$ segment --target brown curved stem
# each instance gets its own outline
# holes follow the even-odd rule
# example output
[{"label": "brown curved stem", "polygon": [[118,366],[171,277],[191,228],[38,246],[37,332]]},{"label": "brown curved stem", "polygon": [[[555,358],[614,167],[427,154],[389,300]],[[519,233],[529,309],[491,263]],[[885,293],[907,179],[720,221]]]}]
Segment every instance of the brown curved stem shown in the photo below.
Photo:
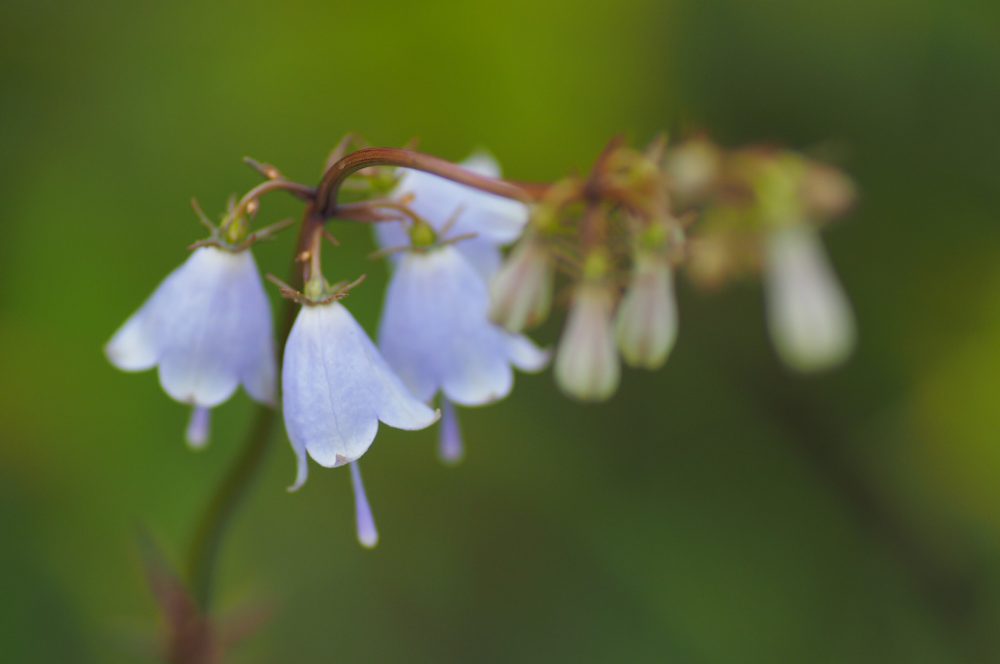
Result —
[{"label": "brown curved stem", "polygon": [[539,200],[548,189],[547,185],[520,183],[484,176],[442,159],[410,150],[394,148],[365,148],[352,153],[335,162],[326,172],[316,192],[316,208],[326,217],[332,217],[336,212],[339,189],[348,176],[362,169],[375,166],[390,166],[408,168],[434,174],[461,184],[503,197],[528,202]]},{"label": "brown curved stem", "polygon": [[316,190],[306,185],[283,179],[271,179],[256,185],[240,198],[233,212],[235,218],[247,212],[249,206],[265,194],[275,191],[286,191],[303,200],[312,201],[316,198]]}]

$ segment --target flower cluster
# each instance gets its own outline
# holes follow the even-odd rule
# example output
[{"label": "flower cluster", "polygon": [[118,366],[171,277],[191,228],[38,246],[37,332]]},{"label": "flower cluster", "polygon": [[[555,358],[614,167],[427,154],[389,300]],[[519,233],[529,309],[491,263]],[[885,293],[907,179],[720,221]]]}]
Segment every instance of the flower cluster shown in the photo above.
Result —
[{"label": "flower cluster", "polygon": [[819,227],[848,210],[854,199],[853,184],[837,170],[789,151],[755,148],[727,152],[702,137],[669,147],[659,140],[642,152],[624,147],[610,147],[587,177],[567,179],[552,187],[535,208],[527,229],[493,282],[493,317],[510,331],[520,331],[542,322],[548,314],[558,273],[568,277],[571,301],[569,315],[556,353],[555,376],[565,393],[582,400],[605,400],[615,392],[621,375],[619,356],[630,366],[655,370],[665,363],[677,338],[678,314],[674,291],[675,271],[683,266],[696,285],[715,286],[738,276],[763,274],[768,326],[780,358],[793,369],[813,372],[842,362],[854,345],[853,312],[825,256],[818,235]]},{"label": "flower cluster", "polygon": [[[337,154],[318,189],[286,181],[275,168],[252,163],[268,180],[231,205],[217,226],[198,212],[210,233],[105,346],[109,361],[126,372],[156,368],[167,395],[194,408],[186,436],[192,447],[203,447],[209,438],[209,413],[242,386],[255,401],[276,406],[278,373],[271,310],[251,249],[257,241],[272,237],[287,223],[250,233],[262,195],[284,189],[308,201],[296,262],[302,273],[301,291],[277,281],[284,296],[300,306],[284,344],[280,374],[282,415],[298,468],[293,490],[306,482],[309,458],[323,467],[351,466],[359,541],[373,547],[378,536],[357,463],[373,443],[380,424],[415,431],[440,422],[439,455],[447,464],[459,461],[464,451],[455,407],[481,407],[510,394],[516,369],[532,373],[545,369],[551,357],[522,333],[546,319],[564,280],[570,310],[555,353],[554,374],[563,392],[582,400],[606,400],[616,391],[621,377],[620,358],[633,367],[655,369],[666,363],[678,333],[675,275],[683,267],[695,284],[717,285],[733,277],[761,273],[766,287],[767,322],[781,358],[797,370],[821,369],[843,359],[852,346],[854,330],[850,308],[823,253],[816,229],[851,206],[854,187],[839,172],[790,152],[756,149],[727,152],[701,138],[670,146],[660,139],[643,151],[612,142],[587,175],[569,177],[550,185],[520,185],[502,180],[495,160],[480,152],[458,166],[404,150],[372,149],[352,166],[353,155]],[[387,258],[392,268],[375,344],[342,302],[360,281],[331,283],[324,278],[320,253],[327,218],[374,224],[378,256]],[[338,204],[337,185],[357,170],[352,202]]]}]

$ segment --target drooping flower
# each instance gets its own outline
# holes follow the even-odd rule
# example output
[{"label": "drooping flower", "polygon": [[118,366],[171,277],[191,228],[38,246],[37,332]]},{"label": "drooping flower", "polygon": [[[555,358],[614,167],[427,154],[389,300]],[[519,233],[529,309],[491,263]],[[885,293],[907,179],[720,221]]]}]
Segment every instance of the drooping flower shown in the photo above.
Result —
[{"label": "drooping flower", "polygon": [[511,389],[513,381],[512,365],[526,371],[538,371],[547,363],[547,355],[525,338],[509,334],[488,320],[489,294],[486,284],[454,245],[404,253],[395,268],[387,291],[379,334],[379,343],[387,361],[418,399],[429,403],[439,390],[447,400],[463,406],[483,405],[505,397]]},{"label": "drooping flower", "polygon": [[[482,405],[506,397],[513,383],[511,365],[525,371],[539,371],[548,363],[548,355],[526,338],[508,333],[488,319],[489,282],[502,264],[501,247],[519,238],[530,214],[526,205],[418,171],[404,171],[396,192],[425,223],[423,228],[387,223],[376,225],[376,237],[382,249],[418,245],[416,250],[392,256],[395,268],[386,297],[379,341],[387,360],[418,397],[430,403],[440,391],[443,416],[439,438],[439,454],[444,463],[457,463],[464,454],[455,403],[462,405]],[[500,177],[499,166],[490,156],[477,153],[461,164],[480,175]],[[430,248],[438,240],[451,246]]]},{"label": "drooping flower", "polygon": [[423,429],[437,421],[438,414],[412,395],[389,367],[371,340],[343,305],[335,301],[304,306],[298,315],[286,343],[282,373],[284,418],[287,431],[298,460],[298,472],[292,491],[298,488],[306,481],[308,472],[307,455],[322,466],[333,467],[356,461],[367,451],[375,437],[380,421],[392,427],[407,430]]},{"label": "drooping flower", "polygon": [[667,358],[676,338],[678,321],[676,301],[674,293],[672,269],[666,252],[640,251],[634,265],[630,284],[620,305],[616,317],[616,337],[624,359],[630,365],[654,370],[663,365]]},{"label": "drooping flower", "polygon": [[569,395],[584,401],[600,401],[608,398],[616,391],[620,377],[620,365],[612,325],[613,293],[610,286],[600,279],[585,279],[577,289],[558,348],[555,363],[555,377],[562,390]]},{"label": "drooping flower", "polygon": [[[512,243],[520,236],[528,220],[529,210],[523,203],[478,190],[422,171],[404,169],[394,193],[395,198],[410,200],[409,206],[418,216],[427,221],[435,232],[449,237],[470,236],[455,245],[484,278],[490,278],[499,267],[502,259],[499,247]],[[403,247],[409,244],[406,227],[395,223],[375,224],[377,242],[383,248]],[[467,169],[484,176],[500,177],[500,167],[492,157],[484,153],[476,153],[460,164]]]},{"label": "drooping flower", "polygon": [[143,305],[115,334],[105,348],[106,355],[115,366],[125,371],[142,371],[158,366],[160,383],[169,396],[178,401],[195,407],[188,433],[189,444],[198,447],[208,441],[208,410],[226,401],[241,383],[251,397],[262,403],[274,404],[276,392],[276,367],[271,311],[256,264],[249,250],[233,251],[206,245],[195,250],[186,261],[166,278]]},{"label": "drooping flower", "polygon": [[852,351],[855,335],[854,317],[848,301],[828,261],[816,231],[798,224],[773,231],[766,241],[765,291],[769,329],[779,355],[786,364],[799,371],[814,371],[828,368],[842,361]]},{"label": "drooping flower", "polygon": [[547,317],[551,304],[554,276],[554,263],[550,254],[533,233],[528,233],[514,248],[508,259],[491,280],[491,319],[511,332],[519,332],[540,323]]}]

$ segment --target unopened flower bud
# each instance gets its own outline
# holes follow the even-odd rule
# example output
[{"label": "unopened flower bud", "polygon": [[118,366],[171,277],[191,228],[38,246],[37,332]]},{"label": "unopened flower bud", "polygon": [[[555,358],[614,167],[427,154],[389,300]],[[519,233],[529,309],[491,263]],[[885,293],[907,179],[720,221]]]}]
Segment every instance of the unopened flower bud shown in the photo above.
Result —
[{"label": "unopened flower bud", "polygon": [[630,365],[654,370],[663,365],[675,341],[677,332],[677,311],[674,293],[672,272],[668,257],[664,252],[643,251],[637,256],[630,283],[616,316],[616,337],[624,359]]},{"label": "unopened flower bud", "polygon": [[512,332],[519,332],[544,321],[550,309],[554,275],[553,259],[536,237],[528,235],[519,243],[491,282],[491,304],[490,317],[498,324]]},{"label": "unopened flower bud", "polygon": [[765,282],[768,325],[779,355],[786,364],[799,371],[814,371],[828,368],[841,362],[853,348],[855,331],[853,315],[849,304],[829,264],[815,230],[801,226],[793,226],[774,231],[768,240]]},{"label": "unopened flower bud", "polygon": [[721,157],[718,148],[706,138],[695,138],[685,142],[669,152],[666,162],[666,171],[670,178],[672,192],[678,203],[685,206],[701,201],[708,196],[719,175]]},{"label": "unopened flower bud", "polygon": [[574,299],[566,327],[559,344],[555,365],[555,375],[560,388],[571,396],[588,401],[598,401],[607,399],[616,391],[619,381],[620,369],[611,320],[613,298],[611,288],[602,280],[591,280],[587,279],[579,288]]}]

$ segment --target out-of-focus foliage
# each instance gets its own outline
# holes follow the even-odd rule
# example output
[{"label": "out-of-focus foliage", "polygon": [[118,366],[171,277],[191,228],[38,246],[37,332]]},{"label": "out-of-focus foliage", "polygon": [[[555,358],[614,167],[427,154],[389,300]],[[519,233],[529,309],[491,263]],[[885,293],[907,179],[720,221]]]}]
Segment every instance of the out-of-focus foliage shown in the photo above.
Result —
[{"label": "out-of-focus foliage", "polygon": [[[213,444],[196,455],[181,442],[187,412],[162,394],[153,376],[118,374],[102,358],[100,347],[201,233],[186,203],[192,194],[214,213],[256,178],[238,162],[245,153],[274,163],[299,181],[317,177],[328,149],[348,129],[388,146],[419,135],[425,150],[456,159],[485,144],[518,179],[551,179],[587,166],[606,140],[622,130],[642,142],[659,130],[710,129],[725,145],[769,139],[837,162],[855,176],[862,196],[857,210],[827,235],[829,251],[857,311],[860,349],[843,369],[817,378],[794,378],[780,366],[766,338],[760,288],[749,284],[706,296],[680,280],[680,336],[666,368],[654,374],[632,372],[608,406],[581,406],[560,396],[549,375],[519,378],[514,395],[498,406],[464,414],[467,462],[453,471],[435,461],[434,434],[384,431],[365,461],[365,476],[383,540],[373,553],[356,546],[347,471],[318,473],[302,492],[288,496],[294,461],[282,434],[225,550],[219,607],[224,611],[269,604],[275,617],[232,661],[416,661],[985,662],[996,657],[1000,591],[1000,242],[996,195],[1000,173],[1000,50],[996,3],[679,0],[668,2],[275,2],[161,3],[8,0],[0,6],[0,154],[3,158],[0,257],[0,581],[0,660],[21,662],[133,662],[148,642],[156,612],[138,564],[136,533],[145,524],[176,561],[196,514],[238,446],[251,406],[243,395],[217,412]],[[337,228],[344,249],[329,252],[332,279],[371,274],[349,303],[361,322],[373,331],[386,274],[364,258],[371,244],[364,228]],[[284,275],[291,239],[283,238],[258,252],[262,269]],[[296,211],[294,202],[271,197],[261,213],[271,221]]]}]

